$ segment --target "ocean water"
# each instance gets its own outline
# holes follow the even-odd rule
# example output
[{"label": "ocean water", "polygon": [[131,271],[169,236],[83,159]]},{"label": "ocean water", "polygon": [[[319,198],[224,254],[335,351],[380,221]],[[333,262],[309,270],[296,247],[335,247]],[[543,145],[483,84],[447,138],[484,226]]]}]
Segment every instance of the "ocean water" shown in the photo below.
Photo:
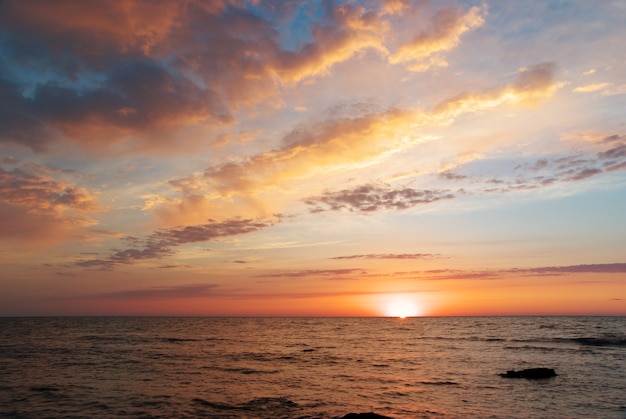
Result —
[{"label": "ocean water", "polygon": [[[201,418],[338,418],[350,412],[374,412],[396,418],[626,418],[626,317],[538,317],[394,318],[174,318],[66,317],[62,318],[0,318],[0,417],[5,418]],[[533,367],[555,368],[558,377],[539,380],[501,378],[499,373]]]}]

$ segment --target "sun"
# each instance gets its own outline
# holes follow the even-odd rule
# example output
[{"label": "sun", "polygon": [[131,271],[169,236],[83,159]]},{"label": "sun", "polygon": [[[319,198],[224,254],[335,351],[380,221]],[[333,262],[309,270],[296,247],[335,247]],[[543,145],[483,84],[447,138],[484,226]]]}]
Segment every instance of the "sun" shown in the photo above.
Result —
[{"label": "sun", "polygon": [[389,302],[386,307],[386,314],[391,317],[405,318],[419,316],[421,313],[418,305],[413,301],[409,299],[403,298],[405,299],[394,299]]}]

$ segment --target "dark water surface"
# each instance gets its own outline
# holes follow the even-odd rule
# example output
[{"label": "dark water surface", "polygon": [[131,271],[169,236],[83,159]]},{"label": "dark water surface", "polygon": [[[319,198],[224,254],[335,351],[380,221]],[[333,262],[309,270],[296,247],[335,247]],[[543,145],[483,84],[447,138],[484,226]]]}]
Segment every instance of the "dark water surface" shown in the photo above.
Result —
[{"label": "dark water surface", "polygon": [[[626,418],[626,317],[496,317],[387,319],[383,318],[66,318],[0,318],[0,418],[82,417],[245,418],[335,418],[350,412],[374,412],[398,418]],[[507,370],[535,367],[553,367],[559,376],[542,380],[506,379],[497,375]]]}]

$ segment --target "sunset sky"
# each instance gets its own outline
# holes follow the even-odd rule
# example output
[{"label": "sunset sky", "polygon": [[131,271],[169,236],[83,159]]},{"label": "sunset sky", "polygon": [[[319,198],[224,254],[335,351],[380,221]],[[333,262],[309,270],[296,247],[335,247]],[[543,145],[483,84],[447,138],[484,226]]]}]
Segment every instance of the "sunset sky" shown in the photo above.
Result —
[{"label": "sunset sky", "polygon": [[0,315],[313,315],[317,316],[585,314],[626,314],[626,2],[622,0],[585,1],[427,1],[415,0],[310,1],[290,0],[72,1],[0,0]]}]

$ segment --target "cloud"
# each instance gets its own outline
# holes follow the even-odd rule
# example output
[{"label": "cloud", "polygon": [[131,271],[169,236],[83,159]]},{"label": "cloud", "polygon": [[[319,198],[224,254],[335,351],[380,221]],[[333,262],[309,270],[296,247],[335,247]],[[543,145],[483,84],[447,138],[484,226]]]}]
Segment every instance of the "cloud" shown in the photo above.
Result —
[{"label": "cloud", "polygon": [[[442,269],[436,270],[416,271],[409,273],[417,278],[428,280],[470,280],[479,279],[490,280],[501,279],[524,276],[536,277],[547,276],[555,276],[586,273],[587,274],[619,274],[626,273],[626,263],[611,263],[607,264],[589,264],[539,267],[525,268],[517,268],[486,270],[473,271],[469,270],[458,270]],[[402,272],[395,275],[406,275],[406,272]]]},{"label": "cloud", "polygon": [[[394,52],[389,35],[395,22],[388,14],[400,12],[408,6],[403,2],[387,2],[380,8],[367,8],[356,3],[336,4],[328,0],[312,6],[316,10],[307,26],[308,36],[295,46],[286,44],[278,22],[296,23],[295,2],[282,5],[263,3],[257,5],[270,15],[251,11],[239,0],[202,2],[187,0],[175,2],[124,0],[113,2],[85,1],[78,5],[68,0],[50,2],[38,0],[26,2],[7,0],[0,3],[0,38],[8,64],[0,82],[0,107],[6,110],[0,117],[0,141],[22,144],[40,153],[48,150],[53,141],[70,140],[89,148],[112,150],[110,144],[127,144],[119,150],[159,150],[164,148],[171,152],[181,148],[174,135],[175,130],[185,127],[209,128],[234,122],[239,107],[267,103],[275,107],[283,106],[280,92],[302,81],[324,76],[335,66],[365,51],[374,51],[394,62],[408,62],[411,67],[424,66],[424,60],[441,65],[444,52],[456,46],[462,34],[482,24],[484,8],[471,8],[465,13],[459,9],[442,9],[434,14],[429,30],[421,32]],[[266,17],[274,14],[279,20],[273,21]]]},{"label": "cloud", "polygon": [[295,51],[280,51],[271,63],[272,69],[283,81],[297,82],[305,78],[323,74],[334,65],[347,60],[361,50],[372,49],[386,54],[387,50],[383,44],[383,35],[387,28],[376,12],[370,11],[357,4],[351,4],[335,5],[331,2],[324,2],[325,18],[323,24],[315,25],[312,29],[313,42],[307,44]]},{"label": "cloud", "polygon": [[383,0],[382,5],[382,14],[401,14],[412,6],[409,0]]},{"label": "cloud", "polygon": [[600,169],[596,168],[584,168],[572,174],[572,176],[564,180],[573,181],[577,181],[586,179],[601,173],[604,172]]},{"label": "cloud", "polygon": [[330,258],[333,259],[405,259],[409,260],[424,259],[428,259],[440,257],[441,255],[436,254],[424,253],[416,253],[412,254],[365,254],[355,255],[341,256]]},{"label": "cloud", "polygon": [[153,287],[112,292],[99,294],[88,296],[85,298],[106,299],[159,299],[182,298],[194,298],[212,295],[214,289],[219,286],[216,284],[188,284],[184,285]]},{"label": "cloud", "polygon": [[573,89],[573,92],[580,93],[586,93],[593,92],[605,89],[606,87],[610,86],[610,83],[595,83],[593,84],[586,85],[584,86],[580,86]]},{"label": "cloud", "polygon": [[256,277],[269,278],[293,278],[316,277],[324,277],[327,279],[353,279],[355,274],[360,275],[367,274],[362,269],[359,268],[355,269],[347,269],[311,270],[305,270],[286,272],[262,274]]},{"label": "cloud", "polygon": [[[472,7],[465,14],[460,8],[451,8],[441,9],[432,16],[429,30],[420,32],[414,36],[411,40],[400,45],[395,52],[389,58],[390,63],[408,63],[410,70],[419,72],[427,70],[432,67],[444,67],[448,65],[444,58],[442,53],[458,46],[461,35],[482,25],[484,21],[483,15],[486,14],[486,8]],[[388,10],[397,11],[399,5],[395,2],[386,4]]]},{"label": "cloud", "polygon": [[188,268],[192,267],[189,265],[171,264],[167,264],[165,265],[161,265],[156,268],[161,269],[173,269]]},{"label": "cloud", "polygon": [[435,116],[443,120],[453,119],[462,114],[480,112],[506,104],[534,104],[541,99],[549,97],[563,84],[555,82],[554,75],[554,63],[542,63],[520,69],[514,81],[501,87],[474,93],[464,92],[440,102],[434,109]]},{"label": "cloud", "polygon": [[[508,103],[523,103],[551,95],[557,87],[552,75],[553,64],[541,64],[522,69],[514,81],[501,87],[476,93],[464,93],[445,100],[430,111],[419,109],[374,109],[370,106],[354,106],[337,109],[330,119],[297,126],[282,137],[281,145],[276,149],[220,165],[208,167],[202,172],[184,178],[171,180],[169,184],[182,196],[171,200],[162,200],[157,210],[164,220],[178,220],[195,213],[203,213],[220,199],[222,203],[235,202],[240,211],[246,204],[258,215],[261,205],[253,202],[254,198],[264,192],[287,189],[288,184],[315,175],[364,167],[381,162],[396,154],[436,138],[421,133],[427,128],[451,124],[459,115],[481,111]],[[316,201],[331,203],[337,197],[337,205],[346,205],[345,199],[363,199],[358,205],[358,211],[375,210],[379,206],[399,209],[452,196],[443,191],[389,190],[385,198],[381,198],[382,190],[378,191],[371,185],[366,185],[360,195],[349,198],[350,191],[345,190],[343,198],[333,194],[308,199],[309,203]],[[357,207],[348,205],[353,211]],[[386,202],[377,200],[387,198]]]},{"label": "cloud", "polygon": [[[25,45],[29,47],[23,54],[47,52],[49,56],[56,52],[63,52],[57,59],[70,61],[64,63],[68,71],[72,69],[70,63],[72,59],[82,62],[94,67],[106,65],[106,58],[115,54],[148,55],[156,51],[175,28],[178,19],[188,6],[188,2],[152,2],[120,0],[113,4],[90,0],[81,1],[79,5],[70,0],[59,0],[53,3],[35,0],[26,3],[19,1],[5,1],[2,5],[2,24],[9,34],[21,37]],[[74,63],[74,69],[79,71],[79,63]]]},{"label": "cloud", "polygon": [[220,238],[250,233],[272,226],[274,221],[235,218],[222,221],[209,220],[207,224],[185,226],[156,230],[144,239],[133,237],[127,237],[123,240],[132,246],[122,250],[116,250],[105,258],[88,259],[75,262],[75,266],[86,268],[97,268],[103,270],[112,270],[116,265],[125,264],[132,264],[142,260],[161,259],[174,255],[176,247],[191,243],[205,242]]},{"label": "cloud", "polygon": [[582,273],[626,273],[626,263],[610,263],[608,264],[584,264],[578,265],[556,266],[529,268],[521,268],[511,269],[506,272],[512,273],[524,273],[537,275],[550,274]]},{"label": "cloud", "polygon": [[416,122],[414,113],[395,109],[391,109],[384,111],[330,120],[293,130],[283,138],[283,144],[281,148],[254,156],[239,164],[231,163],[206,169],[203,175],[203,180],[225,195],[243,191],[249,192],[263,184],[272,187],[284,181],[306,177],[322,168],[333,170],[351,167],[381,158],[388,153],[394,153],[420,141],[420,135],[406,136],[406,130]]},{"label": "cloud", "polygon": [[441,270],[434,270],[424,271],[420,273],[423,277],[423,279],[432,280],[489,280],[498,279],[501,277],[501,273],[497,271],[491,271],[487,270],[479,271],[452,270],[448,269],[443,269]]},{"label": "cloud", "polygon": [[622,143],[617,146],[613,148],[607,150],[598,154],[598,157],[602,159],[611,159],[626,158],[626,143]]},{"label": "cloud", "polygon": [[[475,168],[480,165],[480,160],[475,160],[466,166],[459,166],[453,171],[449,170],[439,173],[438,178],[448,182],[460,183],[465,193],[506,193],[514,191],[536,189],[551,186],[559,183],[583,181],[604,173],[626,170],[626,146],[623,142],[623,136],[615,134],[593,142],[595,148],[608,147],[602,151],[592,154],[582,155],[578,154],[566,155],[544,156],[534,159],[529,159],[523,163],[509,162],[513,167],[513,173],[499,173],[499,178],[494,178],[492,173],[476,173]],[[485,167],[490,167],[497,158],[491,157],[485,161]],[[468,169],[468,174],[464,174],[464,169]],[[507,162],[503,159],[501,163]]]},{"label": "cloud", "polygon": [[[348,59],[359,51],[372,48],[384,52],[383,35],[387,27],[376,13],[355,4],[337,5],[325,1],[323,18],[311,28],[312,41],[294,49],[282,47],[280,34],[272,22],[245,9],[241,1],[181,2],[149,2],[130,0],[109,3],[86,1],[77,6],[73,1],[61,0],[52,4],[45,1],[24,2],[8,0],[0,3],[0,37],[4,51],[11,64],[4,79],[0,79],[0,108],[8,110],[0,117],[1,141],[23,144],[38,152],[45,151],[53,140],[63,137],[90,147],[125,141],[139,141],[142,149],[158,148],[164,140],[173,141],[162,130],[197,125],[227,124],[234,121],[232,111],[240,106],[269,101],[280,107],[280,86],[324,74],[334,65]],[[34,78],[23,77],[27,70]]]},{"label": "cloud", "polygon": [[360,212],[372,212],[382,210],[403,210],[418,205],[431,203],[444,199],[455,198],[449,191],[435,190],[420,190],[409,188],[393,188],[388,185],[375,185],[367,184],[351,189],[346,189],[334,192],[325,192],[322,196],[305,198],[304,202],[309,205],[314,206],[313,212],[346,210]]},{"label": "cloud", "polygon": [[0,238],[10,238],[31,243],[54,243],[65,239],[83,229],[97,223],[91,218],[92,214],[101,210],[95,196],[88,191],[66,180],[56,180],[54,176],[69,178],[75,177],[76,174],[39,165],[26,165],[16,160],[4,159],[1,164],[14,166],[8,170],[0,166]]},{"label": "cloud", "polygon": [[96,201],[86,190],[75,186],[62,183],[37,173],[29,172],[20,168],[16,168],[10,171],[5,170],[0,167],[0,200],[25,208],[26,212],[45,214],[59,213],[66,209],[76,210],[82,212],[91,212],[97,209]]},{"label": "cloud", "polygon": [[37,85],[31,97],[27,97],[15,84],[0,80],[0,90],[9,93],[0,97],[0,106],[9,110],[0,120],[1,141],[23,144],[36,151],[44,151],[52,141],[62,136],[91,146],[100,147],[125,140],[134,134],[157,133],[161,130],[205,122],[226,123],[232,122],[232,117],[215,92],[199,87],[182,75],[176,75],[163,66],[149,61],[137,61],[124,64],[110,73],[100,85],[79,88],[66,86],[60,83],[51,81]]}]

